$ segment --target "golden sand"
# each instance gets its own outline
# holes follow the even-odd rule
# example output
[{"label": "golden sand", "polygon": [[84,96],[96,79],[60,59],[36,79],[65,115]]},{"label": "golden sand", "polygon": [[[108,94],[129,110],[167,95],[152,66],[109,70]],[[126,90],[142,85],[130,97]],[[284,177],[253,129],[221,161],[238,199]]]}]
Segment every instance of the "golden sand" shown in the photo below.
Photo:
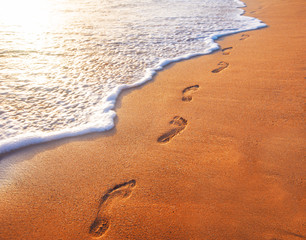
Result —
[{"label": "golden sand", "polygon": [[246,15],[257,17],[268,24],[268,28],[231,36],[219,41],[223,51],[174,64],[158,74],[154,81],[136,89],[126,91],[121,95],[116,108],[118,115],[115,129],[105,133],[59,141],[25,149],[6,156],[1,160],[3,164],[13,162],[12,167],[3,173],[6,180],[1,179],[0,218],[0,240],[39,239],[69,239],[73,240],[106,239],[145,239],[262,240],[290,240],[306,238],[305,225],[305,82],[306,75],[305,52],[306,7],[305,0],[244,0],[248,5]]}]

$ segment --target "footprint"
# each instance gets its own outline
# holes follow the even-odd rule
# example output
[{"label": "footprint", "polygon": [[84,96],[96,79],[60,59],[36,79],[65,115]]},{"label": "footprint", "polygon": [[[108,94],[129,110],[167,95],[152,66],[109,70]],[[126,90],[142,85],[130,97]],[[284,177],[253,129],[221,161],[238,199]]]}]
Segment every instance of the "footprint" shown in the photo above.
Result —
[{"label": "footprint", "polygon": [[109,229],[110,225],[111,218],[110,217],[110,211],[112,207],[112,205],[117,202],[116,201],[128,198],[131,194],[133,189],[136,185],[136,181],[134,180],[130,180],[130,181],[120,184],[119,184],[112,188],[107,191],[105,195],[101,198],[99,206],[99,209],[96,218],[90,227],[89,234],[90,234],[92,238],[98,239],[102,237],[105,232]]},{"label": "footprint", "polygon": [[242,34],[240,40],[244,40],[249,37],[251,36],[247,34]]},{"label": "footprint", "polygon": [[171,124],[174,128],[165,133],[156,140],[160,143],[166,143],[170,141],[171,139],[177,135],[186,128],[187,124],[187,120],[179,116],[175,116],[170,122],[170,126]]},{"label": "footprint", "polygon": [[212,69],[212,73],[218,73],[223,70],[229,66],[229,63],[222,61],[218,63],[218,65],[219,67],[213,70]]},{"label": "footprint", "polygon": [[234,47],[226,47],[228,48],[223,48],[222,51],[223,55],[229,55],[230,54],[230,50]]},{"label": "footprint", "polygon": [[183,94],[182,101],[190,102],[192,99],[191,93],[198,90],[199,86],[200,85],[192,85],[194,86],[190,86],[186,88],[182,91]]}]

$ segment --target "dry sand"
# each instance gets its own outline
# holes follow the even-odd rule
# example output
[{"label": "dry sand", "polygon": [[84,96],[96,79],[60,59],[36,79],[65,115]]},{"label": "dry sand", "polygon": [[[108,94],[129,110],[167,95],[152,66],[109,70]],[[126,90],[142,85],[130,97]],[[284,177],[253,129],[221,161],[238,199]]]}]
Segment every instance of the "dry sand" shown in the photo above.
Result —
[{"label": "dry sand", "polygon": [[297,240],[306,238],[305,217],[305,89],[306,70],[305,57],[306,4],[305,0],[247,0],[247,15],[256,17],[268,24],[268,28],[235,35],[219,40],[220,45],[227,50],[175,64],[158,74],[154,81],[132,91],[125,91],[121,96],[116,108],[118,113],[116,128],[106,133],[64,140],[25,149],[2,157],[1,166],[14,162],[13,166],[2,173],[0,207],[0,239],[16,240],[21,239],[57,239],[86,240],[95,237],[105,239],[185,239],[222,240],[230,239],[257,240]]}]

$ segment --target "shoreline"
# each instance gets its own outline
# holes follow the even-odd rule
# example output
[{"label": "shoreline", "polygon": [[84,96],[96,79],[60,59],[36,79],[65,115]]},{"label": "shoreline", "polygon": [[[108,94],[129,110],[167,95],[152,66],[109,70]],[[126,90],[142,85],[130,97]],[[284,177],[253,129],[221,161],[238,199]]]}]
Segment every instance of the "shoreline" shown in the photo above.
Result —
[{"label": "shoreline", "polygon": [[[96,122],[94,125],[92,122],[75,127],[63,129],[47,133],[44,132],[26,133],[0,141],[0,160],[6,156],[13,154],[17,151],[38,145],[59,140],[77,138],[86,135],[97,133],[107,132],[108,131],[115,127],[114,120],[117,117],[116,108],[115,109],[117,99],[122,92],[127,90],[136,88],[154,80],[155,76],[160,72],[167,68],[170,65],[195,58],[211,54],[220,50],[217,40],[224,37],[249,31],[256,30],[267,27],[267,25],[257,18],[254,18],[248,22],[248,29],[245,27],[239,30],[227,30],[211,36],[205,40],[209,42],[210,48],[206,48],[202,52],[190,53],[170,59],[163,59],[155,66],[151,68],[147,68],[142,78],[134,83],[121,85],[112,90],[106,97],[106,102],[102,106],[101,113],[104,112],[104,117],[108,120],[104,120],[102,124]],[[242,7],[237,7],[237,9],[242,9],[247,6]],[[245,16],[244,11],[239,16]],[[253,26],[255,21],[257,27]],[[237,1],[244,4],[241,0]]]},{"label": "shoreline", "polygon": [[[109,217],[109,226],[102,239],[298,239],[305,238],[303,213],[305,200],[305,192],[303,156],[305,152],[303,99],[305,66],[303,62],[305,35],[297,30],[306,22],[302,14],[303,0],[279,2],[275,0],[247,0],[246,15],[253,14],[267,24],[269,28],[228,36],[217,41],[225,50],[170,65],[155,76],[154,80],[134,89],[125,90],[118,99],[116,109],[117,115],[115,128],[105,133],[99,133],[34,147],[9,156],[9,160],[15,161],[10,181],[1,188],[0,212],[1,220],[0,239],[91,239],[90,230],[102,215]],[[99,208],[100,197],[107,206],[106,210]],[[293,41],[288,45],[287,39]]]}]

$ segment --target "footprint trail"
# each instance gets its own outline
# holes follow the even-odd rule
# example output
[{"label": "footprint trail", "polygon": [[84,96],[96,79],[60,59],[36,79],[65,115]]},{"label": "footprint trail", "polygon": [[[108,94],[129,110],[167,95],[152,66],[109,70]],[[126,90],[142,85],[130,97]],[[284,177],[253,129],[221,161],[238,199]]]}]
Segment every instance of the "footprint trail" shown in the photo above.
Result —
[{"label": "footprint trail", "polygon": [[173,128],[159,137],[157,140],[160,143],[168,143],[171,139],[177,135],[185,129],[187,125],[187,120],[179,116],[175,116],[170,122],[170,125],[174,127],[175,128]]},{"label": "footprint trail", "polygon": [[106,194],[102,197],[100,201],[99,208],[96,218],[90,227],[89,232],[92,238],[97,239],[101,238],[108,229],[109,229],[111,220],[110,213],[110,211],[113,205],[114,204],[118,201],[128,198],[132,193],[133,188],[137,185],[135,180],[130,180],[130,181],[120,184],[119,184],[112,188],[108,190]]}]

